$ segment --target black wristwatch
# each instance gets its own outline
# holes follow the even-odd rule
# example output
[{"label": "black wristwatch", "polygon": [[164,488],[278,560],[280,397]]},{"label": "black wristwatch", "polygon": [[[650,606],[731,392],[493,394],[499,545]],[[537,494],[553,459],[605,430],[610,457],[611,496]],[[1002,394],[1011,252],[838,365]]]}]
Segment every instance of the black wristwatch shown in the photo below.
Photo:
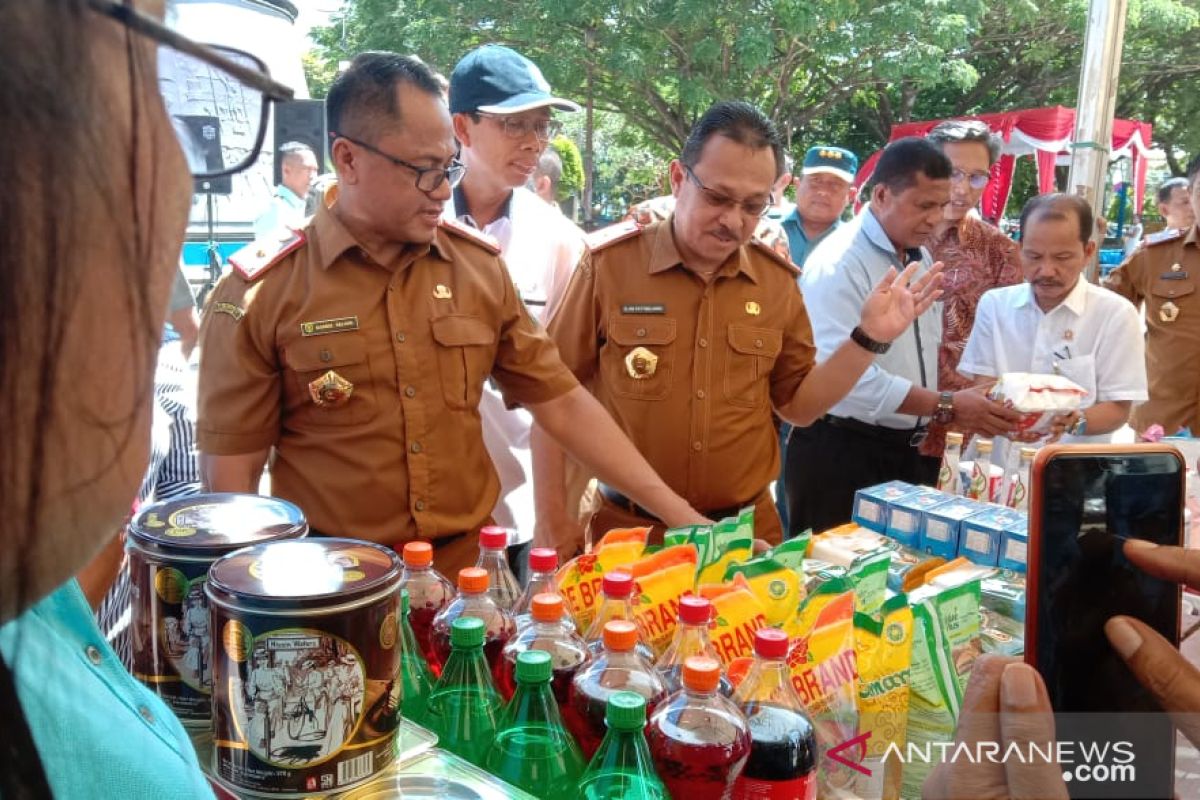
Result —
[{"label": "black wristwatch", "polygon": [[944,391],[939,393],[937,406],[932,418],[935,423],[943,425],[947,425],[953,421],[955,416],[954,406],[953,408],[954,398],[953,393],[948,391]]},{"label": "black wristwatch", "polygon": [[850,333],[850,338],[855,344],[872,353],[877,354],[884,354],[890,349],[891,343],[876,341],[866,334],[860,326],[856,326]]}]

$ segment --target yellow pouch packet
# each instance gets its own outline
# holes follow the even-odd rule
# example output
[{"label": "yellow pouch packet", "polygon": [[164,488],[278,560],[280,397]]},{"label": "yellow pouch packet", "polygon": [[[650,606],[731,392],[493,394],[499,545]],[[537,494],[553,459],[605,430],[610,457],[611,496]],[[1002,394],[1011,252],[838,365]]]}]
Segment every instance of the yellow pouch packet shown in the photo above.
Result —
[{"label": "yellow pouch packet", "polygon": [[883,604],[880,621],[862,613],[854,616],[856,660],[859,672],[858,691],[859,734],[870,733],[862,762],[872,775],[857,775],[857,792],[860,796],[893,800],[900,798],[903,764],[896,758],[884,760],[884,756],[893,743],[902,752],[905,746],[909,703],[909,677],[912,649],[913,612],[905,595],[895,595]]},{"label": "yellow pouch packet", "polygon": [[[611,532],[603,537],[593,553],[578,556],[560,567],[556,575],[556,583],[559,594],[563,596],[578,630],[585,631],[589,628],[600,602],[603,574],[620,566],[630,564],[638,559],[645,549],[650,528],[637,528]],[[621,534],[610,539],[613,533]]]},{"label": "yellow pouch packet", "polygon": [[733,582],[720,584],[702,584],[697,589],[697,594],[709,599],[714,607],[714,620],[710,628],[710,639],[724,667],[727,667],[737,659],[753,656],[754,631],[768,626],[765,611],[757,598],[739,575]]},{"label": "yellow pouch packet", "polygon": [[669,645],[676,629],[679,599],[694,589],[697,558],[696,548],[689,543],[664,548],[629,565],[629,569],[635,581],[635,617],[644,641],[658,657]]},{"label": "yellow pouch packet", "polygon": [[762,605],[769,626],[781,628],[791,636],[797,635],[797,611],[805,596],[804,588],[800,576],[792,569],[768,556],[764,556],[739,563],[733,563],[728,566],[723,576],[729,582],[739,575],[744,579],[748,587]]}]

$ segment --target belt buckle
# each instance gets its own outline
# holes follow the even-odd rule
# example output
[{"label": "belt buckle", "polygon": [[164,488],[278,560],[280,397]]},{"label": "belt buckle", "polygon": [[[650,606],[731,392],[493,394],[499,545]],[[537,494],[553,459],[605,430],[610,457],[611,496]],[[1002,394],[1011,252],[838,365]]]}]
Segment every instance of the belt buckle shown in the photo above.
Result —
[{"label": "belt buckle", "polygon": [[914,447],[919,447],[928,438],[928,428],[920,428],[922,429],[915,430],[911,436],[909,442],[909,446]]}]

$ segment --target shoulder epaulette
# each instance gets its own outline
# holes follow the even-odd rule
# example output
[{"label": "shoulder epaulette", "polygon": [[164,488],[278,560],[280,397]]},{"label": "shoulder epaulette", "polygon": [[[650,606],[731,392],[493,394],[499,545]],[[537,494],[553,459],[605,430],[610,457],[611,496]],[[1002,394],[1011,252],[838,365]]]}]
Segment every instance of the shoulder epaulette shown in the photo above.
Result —
[{"label": "shoulder epaulette", "polygon": [[277,233],[270,234],[266,237],[251,242],[229,256],[228,260],[242,278],[249,282],[255,281],[286,256],[307,242],[303,231],[288,229],[282,229]]},{"label": "shoulder epaulette", "polygon": [[637,235],[642,231],[643,227],[640,223],[632,220],[626,220],[592,232],[586,235],[586,243],[589,250],[596,251]]},{"label": "shoulder epaulette", "polygon": [[1145,236],[1142,241],[1143,245],[1149,247],[1173,241],[1183,236],[1185,231],[1173,228],[1164,230]]},{"label": "shoulder epaulette", "polygon": [[773,237],[769,242],[757,232],[751,238],[750,243],[756,252],[762,253],[768,256],[774,261],[785,267],[793,273],[799,274],[800,270],[792,261],[790,257],[790,252],[786,250],[787,246],[787,238]]},{"label": "shoulder epaulette", "polygon": [[440,227],[450,233],[468,239],[484,248],[494,255],[501,255],[501,248],[498,242],[486,234],[455,219],[443,218],[440,222]]}]

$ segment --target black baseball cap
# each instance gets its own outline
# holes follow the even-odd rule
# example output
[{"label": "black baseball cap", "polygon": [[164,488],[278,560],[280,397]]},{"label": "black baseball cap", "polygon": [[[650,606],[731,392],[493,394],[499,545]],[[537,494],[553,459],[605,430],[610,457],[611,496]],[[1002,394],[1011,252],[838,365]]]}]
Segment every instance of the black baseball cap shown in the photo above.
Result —
[{"label": "black baseball cap", "polygon": [[450,78],[449,109],[452,113],[482,112],[498,114],[513,114],[544,107],[573,112],[582,110],[577,103],[552,95],[550,86],[539,69],[532,61],[511,49],[500,45],[488,44],[475,49],[462,58],[455,67]]}]

